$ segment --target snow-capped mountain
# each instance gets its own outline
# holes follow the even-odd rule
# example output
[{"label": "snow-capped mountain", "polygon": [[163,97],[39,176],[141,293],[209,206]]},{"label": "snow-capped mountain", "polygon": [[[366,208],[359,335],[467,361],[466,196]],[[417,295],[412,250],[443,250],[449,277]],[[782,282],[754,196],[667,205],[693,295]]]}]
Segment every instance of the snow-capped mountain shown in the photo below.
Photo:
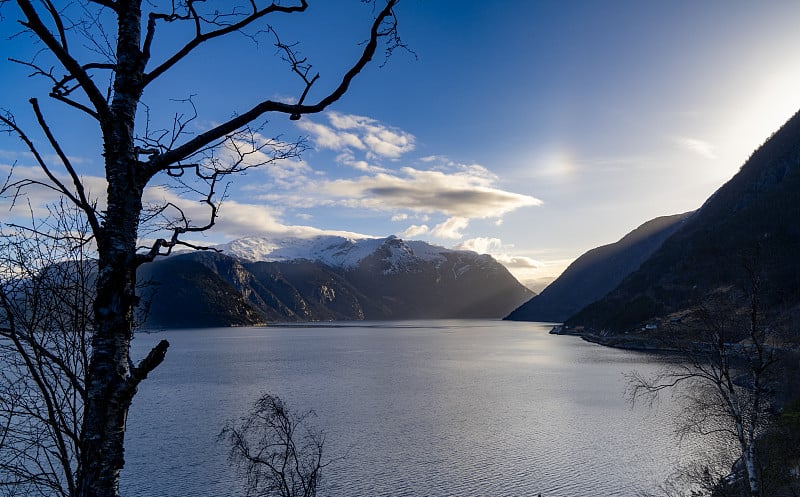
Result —
[{"label": "snow-capped mountain", "polygon": [[242,238],[216,248],[223,252],[199,252],[177,255],[144,267],[142,273],[144,279],[158,283],[150,308],[149,326],[213,326],[282,321],[375,320],[433,318],[501,318],[534,294],[518,282],[506,268],[489,256],[437,247],[420,241],[405,241],[397,237],[356,239],[334,236],[319,236],[312,238]]},{"label": "snow-capped mountain", "polygon": [[289,237],[281,238],[251,237],[241,238],[216,247],[224,253],[249,262],[284,262],[300,260],[318,262],[327,266],[347,270],[354,270],[366,259],[383,250],[384,259],[389,265],[388,271],[400,271],[420,262],[440,264],[446,261],[445,255],[460,252],[436,246],[420,241],[406,241],[394,236],[383,238],[348,238],[340,236],[322,235],[309,238],[295,238]]}]

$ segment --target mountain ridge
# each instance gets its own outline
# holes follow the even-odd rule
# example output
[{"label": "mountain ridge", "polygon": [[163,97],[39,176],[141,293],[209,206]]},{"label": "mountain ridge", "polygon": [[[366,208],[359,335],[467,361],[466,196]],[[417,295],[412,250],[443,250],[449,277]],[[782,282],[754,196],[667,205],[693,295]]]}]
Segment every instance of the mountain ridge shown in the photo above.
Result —
[{"label": "mountain ridge", "polygon": [[764,290],[764,311],[770,314],[771,321],[794,329],[800,322],[800,267],[797,256],[800,245],[800,160],[800,112],[798,112],[753,153],[734,176],[717,190],[689,220],[674,233],[635,271],[604,297],[586,307],[567,320],[566,324],[572,327],[581,326],[612,335],[639,331],[646,322],[655,327],[685,315],[705,301],[710,293],[729,292],[746,284],[745,258],[758,266],[758,274],[770,288]]},{"label": "mountain ridge", "polygon": [[414,257],[430,261],[443,261],[442,253],[456,252],[456,250],[435,246],[421,241],[403,240],[393,235],[384,238],[374,237],[355,238],[336,235],[317,235],[310,237],[265,237],[257,236],[245,237],[214,247],[215,249],[238,258],[253,262],[286,262],[294,260],[305,260],[316,261],[331,267],[343,269],[355,269],[360,262],[388,243],[398,241],[394,244],[396,251],[392,254],[399,262],[408,257]]},{"label": "mountain ridge", "polygon": [[444,318],[500,318],[534,294],[519,283],[506,268],[489,256],[466,251],[448,249],[417,241],[407,242],[397,237],[358,239],[322,236],[309,239],[292,239],[274,240],[251,237],[240,243],[232,242],[221,247],[224,252],[193,252],[176,255],[143,267],[142,280],[152,280],[154,292],[149,293],[150,313],[145,325],[151,327],[187,327],[212,326],[259,324],[270,322]]},{"label": "mountain ridge", "polygon": [[673,233],[691,216],[692,212],[659,217],[646,222],[624,236],[616,242],[589,250],[569,265],[565,271],[539,294],[510,313],[505,319],[519,321],[563,322],[588,305],[604,296],[618,285],[626,276],[634,271]]}]

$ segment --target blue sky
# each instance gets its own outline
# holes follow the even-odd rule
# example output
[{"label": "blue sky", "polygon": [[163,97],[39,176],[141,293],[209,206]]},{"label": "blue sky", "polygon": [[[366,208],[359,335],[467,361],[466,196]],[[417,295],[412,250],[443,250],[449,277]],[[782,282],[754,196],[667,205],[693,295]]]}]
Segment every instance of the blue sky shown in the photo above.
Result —
[{"label": "blue sky", "polygon": [[[426,240],[443,246],[470,248],[496,256],[524,282],[538,289],[584,251],[616,240],[648,219],[695,209],[742,165],[748,155],[800,107],[800,32],[796,28],[800,5],[797,1],[536,1],[472,2],[441,0],[403,0],[397,9],[401,36],[414,53],[400,51],[367,67],[344,98],[325,113],[292,122],[284,116],[270,116],[258,136],[289,141],[305,137],[308,147],[301,159],[268,166],[233,181],[217,227],[201,239],[202,243],[222,242],[245,235],[304,235],[331,231]],[[269,36],[262,36],[257,44],[239,35],[198,52],[145,94],[152,126],[169,127],[173,115],[190,111],[182,100],[191,97],[199,113],[191,128],[198,132],[266,98],[290,99],[299,95],[299,84],[279,58]],[[308,15],[273,20],[282,41],[293,42],[321,76],[312,98],[330,88],[357,56],[373,11],[358,1],[313,1]],[[103,190],[99,139],[92,123],[54,101],[45,103],[45,113],[96,192]],[[4,59],[0,63],[0,106],[32,129],[27,99],[34,95],[46,101],[46,81],[25,77],[29,71]],[[24,37],[12,38],[17,13],[8,3],[0,9],[3,55],[27,60],[37,52]],[[33,165],[15,138],[0,134],[0,167],[16,162],[18,173]],[[146,194],[151,201],[173,200],[202,218],[202,207],[192,198],[179,199],[175,191],[155,187]],[[182,33],[164,31],[156,58],[177,47]],[[31,194],[32,203],[45,202],[46,194]],[[22,214],[4,209],[6,220]]]}]

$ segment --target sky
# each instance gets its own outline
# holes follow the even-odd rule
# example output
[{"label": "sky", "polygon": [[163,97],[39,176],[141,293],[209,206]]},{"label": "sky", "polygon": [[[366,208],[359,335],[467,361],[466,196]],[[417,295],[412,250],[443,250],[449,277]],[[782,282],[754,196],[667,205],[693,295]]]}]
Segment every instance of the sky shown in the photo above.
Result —
[{"label": "sky", "polygon": [[[254,138],[260,143],[305,141],[302,156],[254,169],[230,183],[217,226],[196,241],[207,245],[245,236],[305,236],[327,233],[382,237],[392,235],[491,254],[524,283],[538,291],[583,252],[617,240],[651,218],[694,210],[741,167],[750,154],[800,108],[800,2],[725,0],[651,2],[631,1],[534,1],[480,2],[441,0],[402,0],[396,10],[400,36],[409,49],[378,57],[360,74],[346,95],[326,111],[291,122],[285,115],[267,116]],[[144,93],[139,128],[171,130],[174,116],[188,117],[196,108],[198,117],[187,122],[187,134],[201,132],[264,99],[291,101],[303,90],[266,32],[207,44]],[[37,95],[53,128],[99,199],[103,190],[101,146],[96,125],[77,112],[47,98],[47,81],[8,59],[47,61],[14,22],[19,17],[12,5],[0,6],[0,107],[36,136],[28,99]],[[329,92],[357,57],[375,10],[358,0],[313,1],[307,14],[273,19],[271,24],[284,43],[292,44],[320,76],[309,95],[308,102]],[[0,133],[0,169],[36,176],[33,161],[17,138]],[[199,220],[206,214],[202,204],[157,180],[144,196],[154,202],[173,201]],[[154,60],[161,60],[185,41],[186,31],[159,27]],[[71,47],[88,61],[102,59],[102,36],[75,40]],[[5,202],[0,219],[10,222],[26,214],[22,208],[9,209]],[[28,200],[36,206],[49,200],[47,192],[29,193]]]}]

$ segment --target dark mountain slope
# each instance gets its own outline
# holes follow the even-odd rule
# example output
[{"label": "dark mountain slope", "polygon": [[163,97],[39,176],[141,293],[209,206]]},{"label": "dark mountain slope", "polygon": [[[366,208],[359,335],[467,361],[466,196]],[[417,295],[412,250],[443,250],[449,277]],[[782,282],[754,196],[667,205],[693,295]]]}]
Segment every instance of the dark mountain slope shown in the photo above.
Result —
[{"label": "dark mountain slope", "polygon": [[601,298],[622,282],[623,278],[634,271],[661,246],[665,239],[675,232],[683,223],[691,213],[660,217],[643,224],[616,242],[590,250],[577,259],[554,281],[539,294],[512,312],[506,319],[520,321],[563,322],[584,307]]},{"label": "dark mountain slope", "polygon": [[190,256],[175,256],[142,267],[139,271],[140,293],[147,309],[145,322],[148,327],[203,327],[249,325],[265,321],[263,313],[247,301],[241,293],[216,272],[201,262]]},{"label": "dark mountain slope", "polygon": [[592,304],[568,320],[568,324],[616,333],[640,327],[646,321],[661,321],[671,314],[679,314],[704,301],[710,292],[741,287],[746,276],[742,260],[754,261],[767,288],[763,291],[763,310],[771,314],[773,319],[797,326],[797,307],[800,302],[800,139],[800,113],[798,113],[753,154],[734,177],[724,185],[675,233],[640,267],[604,298]]},{"label": "dark mountain slope", "polygon": [[274,320],[319,321],[350,320],[365,320],[365,307],[370,308],[370,302],[338,272],[322,264],[308,261],[297,261],[288,263],[270,262],[247,263],[246,265],[262,288],[276,297],[284,306],[293,312],[284,319],[272,318]]},{"label": "dark mountain slope", "polygon": [[445,318],[499,318],[532,296],[532,292],[519,283],[504,267],[492,258],[465,251],[454,251],[415,244],[422,255],[415,255],[414,247],[395,237],[373,241],[374,250],[356,264],[337,267],[306,259],[296,259],[277,262],[250,262],[219,253],[199,252],[173,256],[143,267],[141,280],[153,283],[141,292],[145,299],[152,294],[152,303],[146,325],[153,327],[185,327],[247,325],[268,322]]},{"label": "dark mountain slope", "polygon": [[399,249],[403,241],[397,238],[388,240],[384,247],[362,261],[356,270],[344,273],[348,279],[365,294],[370,296],[377,313],[367,312],[367,319],[452,318],[501,318],[521,303],[534,294],[516,281],[506,268],[489,256],[465,251],[449,251],[441,254],[442,259],[436,261],[420,259],[402,271],[397,271],[388,264],[390,253]]}]

